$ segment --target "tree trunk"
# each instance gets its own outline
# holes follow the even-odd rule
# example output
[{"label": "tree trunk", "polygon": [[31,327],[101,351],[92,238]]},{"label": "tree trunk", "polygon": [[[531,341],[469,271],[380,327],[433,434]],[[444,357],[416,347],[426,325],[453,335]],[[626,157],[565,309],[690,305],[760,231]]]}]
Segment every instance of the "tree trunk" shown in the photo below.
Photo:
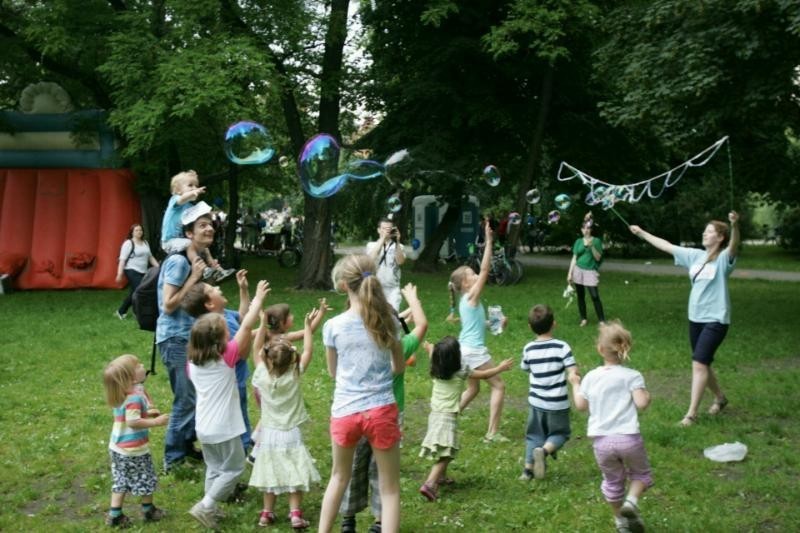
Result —
[{"label": "tree trunk", "polygon": [[[526,192],[533,187],[534,177],[538,170],[540,162],[542,145],[546,123],[551,101],[554,77],[554,68],[549,64],[545,69],[540,92],[538,116],[529,148],[529,155],[524,172],[517,191],[516,206],[516,211],[523,215],[527,210]],[[509,227],[508,245],[514,255],[518,246],[524,222]]]},{"label": "tree trunk", "polygon": [[460,211],[460,202],[456,203],[450,202],[446,211],[442,219],[425,245],[416,262],[413,270],[416,272],[432,272],[437,270],[439,254],[440,249],[445,240],[457,223]]},{"label": "tree trunk", "polygon": [[237,251],[234,246],[235,242],[237,226],[239,216],[238,212],[239,200],[238,166],[230,163],[228,184],[229,188],[229,212],[227,213],[224,249],[224,254],[228,259],[226,267],[240,268],[241,262]]},{"label": "tree trunk", "polygon": [[[332,0],[331,5],[322,64],[318,131],[330,134],[339,139],[340,88],[342,72],[343,49],[347,32],[347,11],[350,0]],[[313,198],[306,194],[304,212],[304,254],[302,259],[298,283],[298,289],[329,289],[333,286],[330,277],[333,255],[330,248],[330,227],[331,223],[330,200]]]}]

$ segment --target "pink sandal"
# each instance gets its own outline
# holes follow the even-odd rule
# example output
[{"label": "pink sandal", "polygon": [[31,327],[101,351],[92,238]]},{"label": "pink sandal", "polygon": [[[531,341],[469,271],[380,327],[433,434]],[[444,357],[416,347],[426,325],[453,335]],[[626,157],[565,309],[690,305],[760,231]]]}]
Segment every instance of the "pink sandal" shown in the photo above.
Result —
[{"label": "pink sandal", "polygon": [[432,502],[436,500],[438,496],[436,488],[426,482],[420,487],[419,491],[428,501]]},{"label": "pink sandal", "polygon": [[259,516],[259,520],[258,525],[261,527],[265,527],[274,524],[276,520],[275,514],[271,511],[266,510],[262,510]]},{"label": "pink sandal", "polygon": [[290,510],[289,518],[291,519],[291,525],[294,530],[304,530],[310,526],[309,522],[303,518],[302,510],[298,509]]}]

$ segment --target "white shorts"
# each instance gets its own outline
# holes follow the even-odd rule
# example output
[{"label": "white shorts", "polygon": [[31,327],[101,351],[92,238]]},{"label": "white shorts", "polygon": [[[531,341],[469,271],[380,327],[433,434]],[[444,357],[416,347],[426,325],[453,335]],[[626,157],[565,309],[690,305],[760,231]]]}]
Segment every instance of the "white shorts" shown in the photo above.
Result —
[{"label": "white shorts", "polygon": [[487,347],[483,346],[479,347],[473,347],[461,346],[461,357],[462,365],[465,365],[474,370],[486,363],[492,360]]}]

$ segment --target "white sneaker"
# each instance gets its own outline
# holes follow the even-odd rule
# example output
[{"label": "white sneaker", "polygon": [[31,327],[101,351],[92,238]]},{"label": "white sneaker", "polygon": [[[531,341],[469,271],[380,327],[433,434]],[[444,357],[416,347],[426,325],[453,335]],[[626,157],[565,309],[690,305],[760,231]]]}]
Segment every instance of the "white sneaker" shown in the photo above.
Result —
[{"label": "white sneaker", "polygon": [[628,500],[626,499],[620,509],[620,512],[623,517],[627,519],[628,525],[628,529],[633,533],[641,533],[645,531],[644,524],[637,506]]},{"label": "white sneaker", "polygon": [[533,450],[533,457],[534,463],[533,467],[534,479],[544,479],[546,473],[545,452],[542,447],[538,447]]},{"label": "white sneaker", "polygon": [[217,514],[214,509],[209,509],[202,505],[202,502],[198,502],[190,509],[189,514],[204,526],[211,529],[216,530],[218,529],[217,518]]},{"label": "white sneaker", "polygon": [[120,314],[118,310],[114,312],[114,317],[115,315],[118,319],[123,320],[126,318],[127,314]]}]

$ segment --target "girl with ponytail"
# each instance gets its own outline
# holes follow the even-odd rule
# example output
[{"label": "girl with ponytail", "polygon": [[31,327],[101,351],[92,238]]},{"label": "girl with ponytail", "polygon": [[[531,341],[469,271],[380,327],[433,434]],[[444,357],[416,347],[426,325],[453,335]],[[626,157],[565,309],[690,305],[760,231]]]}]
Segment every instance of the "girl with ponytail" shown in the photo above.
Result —
[{"label": "girl with ponytail", "polygon": [[398,411],[392,387],[393,374],[401,374],[404,369],[402,349],[397,337],[399,324],[375,274],[376,266],[373,260],[365,255],[350,255],[339,260],[333,269],[332,278],[335,289],[346,292],[348,299],[346,311],[327,321],[323,327],[323,336],[329,373],[335,380],[330,429],[332,443],[332,473],[323,499],[319,523],[319,531],[330,532],[344,493],[350,480],[355,447],[362,436],[367,438],[378,466],[382,514],[382,531],[392,533],[399,530],[400,499],[399,469],[400,465]]}]

